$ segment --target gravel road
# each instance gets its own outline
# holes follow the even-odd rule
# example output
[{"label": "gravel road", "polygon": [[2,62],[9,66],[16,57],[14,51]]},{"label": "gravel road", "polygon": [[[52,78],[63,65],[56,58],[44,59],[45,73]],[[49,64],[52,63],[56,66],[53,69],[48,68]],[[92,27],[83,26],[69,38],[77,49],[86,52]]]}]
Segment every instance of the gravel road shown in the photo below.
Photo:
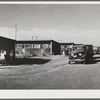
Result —
[{"label": "gravel road", "polygon": [[59,55],[57,56],[53,56],[49,58],[52,59],[48,62],[44,64],[34,64],[28,65],[28,64],[12,66],[1,66],[0,69],[0,89],[100,89],[100,55],[95,55],[93,61],[93,63],[87,64],[68,64],[68,58],[67,56],[63,56]]}]

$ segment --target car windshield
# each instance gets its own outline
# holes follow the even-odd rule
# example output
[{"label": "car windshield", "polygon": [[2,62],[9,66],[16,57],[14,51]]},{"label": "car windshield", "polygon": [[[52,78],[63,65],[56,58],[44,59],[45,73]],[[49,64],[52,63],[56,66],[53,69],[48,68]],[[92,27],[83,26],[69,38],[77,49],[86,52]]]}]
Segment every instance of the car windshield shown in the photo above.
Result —
[{"label": "car windshield", "polygon": [[75,50],[71,53],[84,53],[84,50]]},{"label": "car windshield", "polygon": [[82,45],[80,46],[75,46],[73,47],[73,51],[80,50],[84,50]]}]

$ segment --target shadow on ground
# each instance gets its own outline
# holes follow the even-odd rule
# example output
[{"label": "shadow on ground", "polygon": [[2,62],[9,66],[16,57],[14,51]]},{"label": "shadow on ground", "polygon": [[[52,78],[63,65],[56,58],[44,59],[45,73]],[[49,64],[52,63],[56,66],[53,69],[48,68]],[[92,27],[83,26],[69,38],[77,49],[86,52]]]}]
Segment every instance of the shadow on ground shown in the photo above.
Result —
[{"label": "shadow on ground", "polygon": [[[88,59],[85,64],[95,64],[97,63],[100,62],[100,56],[97,56],[97,57],[94,56],[93,59]],[[82,62],[78,62],[76,64],[78,63],[78,64],[82,64]],[[75,64],[75,63],[74,64]]]},{"label": "shadow on ground", "polygon": [[15,59],[14,65],[18,65],[29,64],[44,64],[50,61],[52,59],[48,59],[36,58],[19,58]]},{"label": "shadow on ground", "polygon": [[95,64],[99,62],[100,62],[100,56],[96,57],[93,57],[93,59],[91,59],[86,63],[89,64]]}]

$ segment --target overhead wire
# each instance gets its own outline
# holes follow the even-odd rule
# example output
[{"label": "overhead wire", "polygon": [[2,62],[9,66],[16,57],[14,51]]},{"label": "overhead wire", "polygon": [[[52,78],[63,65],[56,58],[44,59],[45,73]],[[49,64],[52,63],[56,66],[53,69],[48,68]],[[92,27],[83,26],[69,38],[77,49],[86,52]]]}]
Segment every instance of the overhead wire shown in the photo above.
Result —
[{"label": "overhead wire", "polygon": [[1,20],[0,21],[1,22],[3,22],[12,18],[19,16],[32,10],[37,8],[38,7],[34,7],[32,8],[27,10],[19,13],[5,18]]}]

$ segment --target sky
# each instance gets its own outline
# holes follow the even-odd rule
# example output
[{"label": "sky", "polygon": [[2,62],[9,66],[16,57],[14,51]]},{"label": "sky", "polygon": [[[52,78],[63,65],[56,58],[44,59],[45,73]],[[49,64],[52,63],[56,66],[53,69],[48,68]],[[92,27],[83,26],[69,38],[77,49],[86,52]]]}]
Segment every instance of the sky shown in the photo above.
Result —
[{"label": "sky", "polygon": [[17,40],[32,40],[32,36],[34,41],[35,39],[36,41],[36,35],[39,40],[44,39],[42,40],[52,39],[59,42],[72,42],[82,44],[92,44],[96,46],[100,46],[100,4],[0,4],[0,36],[2,36],[10,38],[15,39],[15,26],[17,23]]}]

